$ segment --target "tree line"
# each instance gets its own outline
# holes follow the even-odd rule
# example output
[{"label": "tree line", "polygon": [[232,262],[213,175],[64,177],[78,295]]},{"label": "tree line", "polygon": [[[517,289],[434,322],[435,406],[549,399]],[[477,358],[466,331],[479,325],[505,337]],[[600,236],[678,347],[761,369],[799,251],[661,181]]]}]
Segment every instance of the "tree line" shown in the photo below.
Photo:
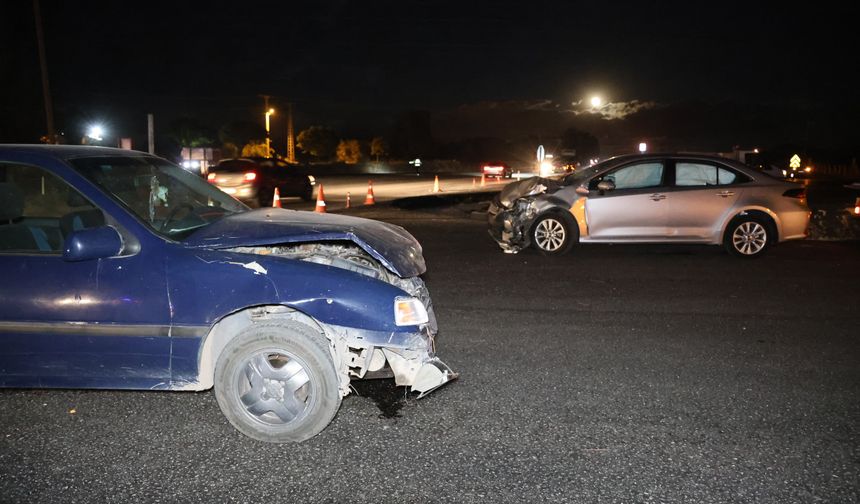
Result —
[{"label": "tree line", "polygon": [[[313,125],[299,131],[296,136],[297,157],[300,162],[337,162],[353,164],[369,161],[403,160],[418,158],[454,159],[468,163],[480,163],[489,161],[524,162],[534,159],[534,150],[538,144],[545,145],[547,150],[564,159],[563,163],[583,163],[599,155],[599,143],[595,136],[572,127],[551,138],[540,138],[529,136],[513,140],[486,137],[470,138],[442,143],[433,138],[429,113],[418,111],[403,114],[398,118],[389,138],[380,135],[367,138],[342,138],[332,127]],[[267,156],[264,128],[259,124],[247,121],[232,121],[215,131],[190,118],[180,118],[169,123],[167,129],[168,137],[180,147],[220,147],[222,158]]]}]

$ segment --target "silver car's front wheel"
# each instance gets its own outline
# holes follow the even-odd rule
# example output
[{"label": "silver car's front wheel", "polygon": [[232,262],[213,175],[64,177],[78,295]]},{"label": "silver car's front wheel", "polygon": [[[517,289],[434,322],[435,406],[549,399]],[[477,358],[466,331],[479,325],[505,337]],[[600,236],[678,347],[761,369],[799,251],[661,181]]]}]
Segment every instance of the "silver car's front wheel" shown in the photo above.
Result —
[{"label": "silver car's front wheel", "polygon": [[215,394],[223,413],[238,430],[255,439],[270,442],[302,441],[316,435],[328,425],[339,407],[341,398],[338,387],[338,379],[324,338],[308,327],[293,321],[257,323],[238,335],[224,350],[218,361],[215,378]]},{"label": "silver car's front wheel", "polygon": [[760,256],[770,244],[771,240],[767,223],[761,218],[750,215],[735,218],[730,224],[724,239],[724,244],[727,250],[732,254],[739,257],[751,258]]},{"label": "silver car's front wheel", "polygon": [[549,255],[559,255],[568,251],[576,239],[576,232],[568,219],[560,215],[551,214],[540,217],[535,223],[532,228],[532,242],[535,248],[542,253]]}]

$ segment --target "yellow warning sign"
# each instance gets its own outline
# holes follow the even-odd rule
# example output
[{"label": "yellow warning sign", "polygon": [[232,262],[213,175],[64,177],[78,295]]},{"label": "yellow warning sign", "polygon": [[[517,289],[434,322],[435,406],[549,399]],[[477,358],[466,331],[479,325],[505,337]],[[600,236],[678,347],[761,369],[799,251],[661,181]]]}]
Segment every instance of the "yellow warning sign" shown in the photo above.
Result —
[{"label": "yellow warning sign", "polygon": [[799,169],[801,165],[801,161],[800,157],[796,154],[791,157],[789,164],[789,167],[793,169]]}]

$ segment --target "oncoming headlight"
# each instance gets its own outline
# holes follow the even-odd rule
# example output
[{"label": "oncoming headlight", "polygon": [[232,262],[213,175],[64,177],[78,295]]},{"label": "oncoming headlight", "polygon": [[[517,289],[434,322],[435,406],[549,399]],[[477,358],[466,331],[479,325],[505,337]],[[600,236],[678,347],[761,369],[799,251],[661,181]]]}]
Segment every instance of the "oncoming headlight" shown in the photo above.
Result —
[{"label": "oncoming headlight", "polygon": [[412,297],[397,297],[394,301],[394,306],[395,324],[399,326],[404,326],[419,325],[427,323],[429,319],[426,309],[419,299]]}]

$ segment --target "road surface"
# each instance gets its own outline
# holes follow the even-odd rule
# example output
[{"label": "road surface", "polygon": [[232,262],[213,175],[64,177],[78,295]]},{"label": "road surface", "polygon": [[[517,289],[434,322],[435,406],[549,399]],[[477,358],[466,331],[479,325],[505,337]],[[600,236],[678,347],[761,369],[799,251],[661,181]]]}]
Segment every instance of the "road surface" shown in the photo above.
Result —
[{"label": "road surface", "polygon": [[404,225],[423,243],[429,270],[426,276],[439,320],[438,354],[462,376],[420,401],[389,395],[347,397],[331,426],[303,445],[266,445],[241,436],[221,415],[212,393],[84,391],[0,391],[0,501],[7,502],[522,502],[856,503],[860,498],[860,247],[857,242],[797,242],[780,245],[760,260],[739,260],[712,246],[582,246],[566,257],[550,258],[528,252],[505,256],[487,236],[484,223],[456,208],[409,212],[381,205],[352,212]]}]

